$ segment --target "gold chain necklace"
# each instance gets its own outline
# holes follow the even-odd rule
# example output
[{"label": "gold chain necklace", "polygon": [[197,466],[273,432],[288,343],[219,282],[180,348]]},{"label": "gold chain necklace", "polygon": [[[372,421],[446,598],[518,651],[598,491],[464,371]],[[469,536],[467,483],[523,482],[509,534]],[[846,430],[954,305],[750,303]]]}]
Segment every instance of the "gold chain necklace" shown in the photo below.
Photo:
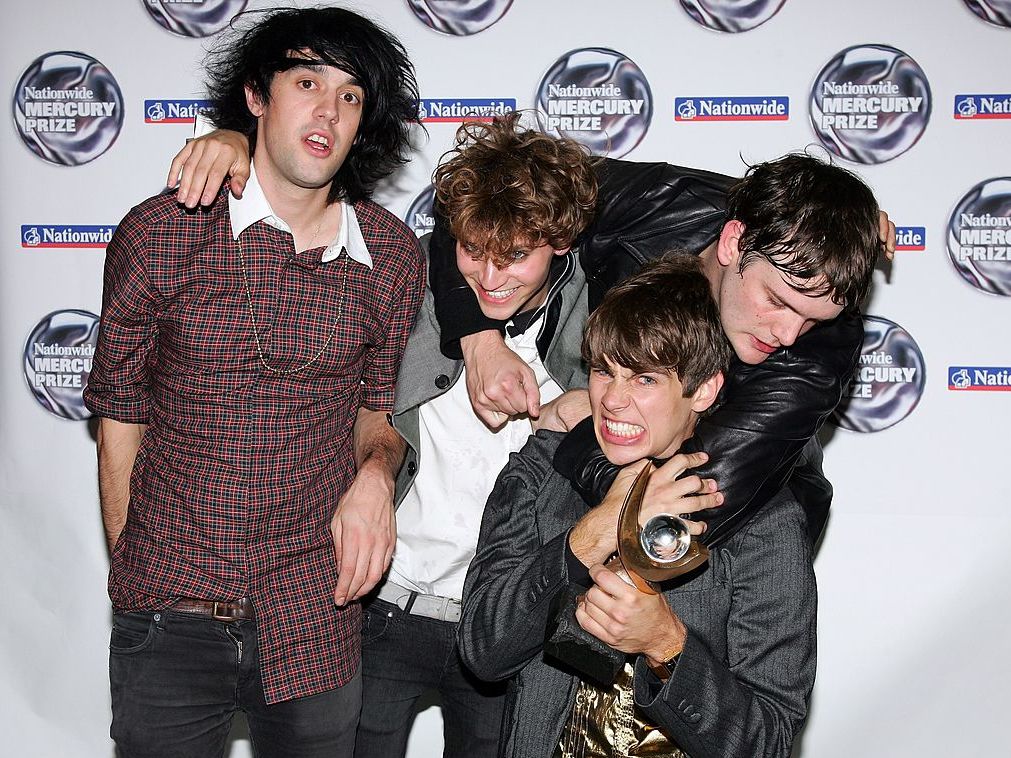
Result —
[{"label": "gold chain necklace", "polygon": [[[309,360],[294,368],[284,369],[271,365],[266,359],[262,348],[252,301],[249,280],[245,265],[242,242],[240,237],[237,242],[244,287],[259,361],[266,370],[272,373],[282,375],[292,375],[309,367],[319,360],[333,341],[341,318],[344,295],[346,288],[347,269],[349,255],[342,249],[338,256],[343,258],[342,271],[342,278],[337,310],[333,326],[327,340],[318,352]],[[318,234],[319,225],[315,233]]]}]

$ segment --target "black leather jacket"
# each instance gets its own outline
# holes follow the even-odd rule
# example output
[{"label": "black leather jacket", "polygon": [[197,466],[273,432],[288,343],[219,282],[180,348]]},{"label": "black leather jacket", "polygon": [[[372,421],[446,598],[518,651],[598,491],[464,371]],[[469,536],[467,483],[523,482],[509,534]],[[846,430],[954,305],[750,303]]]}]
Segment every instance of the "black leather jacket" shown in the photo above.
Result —
[{"label": "black leather jacket", "polygon": [[[820,470],[820,451],[814,443],[797,466],[800,455],[838,403],[859,356],[864,330],[859,315],[844,315],[809,331],[790,347],[779,349],[761,364],[752,366],[733,359],[717,407],[699,421],[694,436],[684,444],[683,451],[706,451],[710,461],[693,472],[716,480],[725,497],[724,506],[701,514],[709,526],[703,540],[712,547],[724,541],[787,483],[805,509],[813,542],[824,526],[833,491]],[[590,286],[590,308],[596,307],[607,288],[639,268],[642,263],[676,249],[698,254],[717,238],[725,220],[725,194],[733,179],[722,175],[660,163],[645,164],[603,159],[597,166],[600,187],[597,217],[575,244]],[[486,329],[501,329],[504,324],[486,318],[456,267],[455,243],[439,210],[430,249],[430,279],[442,335],[443,352],[459,359],[459,338]],[[598,448],[591,425],[585,424],[572,432],[556,458],[556,467],[570,478],[590,504],[598,503],[617,473]]]}]

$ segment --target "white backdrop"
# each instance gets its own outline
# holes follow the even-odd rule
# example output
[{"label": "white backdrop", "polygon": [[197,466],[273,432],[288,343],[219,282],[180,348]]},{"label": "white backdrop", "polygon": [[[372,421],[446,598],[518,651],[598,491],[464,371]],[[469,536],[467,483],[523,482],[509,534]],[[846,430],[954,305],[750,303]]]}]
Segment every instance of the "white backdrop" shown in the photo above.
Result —
[{"label": "white backdrop", "polygon": [[[999,468],[1006,464],[1011,395],[1000,392],[955,392],[948,389],[948,366],[1011,366],[1007,298],[984,293],[959,278],[944,247],[948,217],[961,196],[983,179],[1011,175],[1008,119],[955,120],[952,106],[958,93],[1011,93],[1011,30],[982,21],[960,0],[788,0],[769,22],[739,35],[708,30],[691,19],[676,0],[513,2],[499,22],[472,37],[440,34],[419,21],[404,0],[351,4],[396,32],[413,56],[423,98],[514,100],[521,109],[534,106],[539,80],[558,57],[580,47],[610,47],[634,60],[650,85],[653,113],[647,132],[628,159],[670,161],[739,175],[745,164],[818,143],[807,114],[810,90],[820,70],[837,53],[853,45],[886,44],[908,53],[927,74],[933,109],[920,141],[892,161],[862,166],[841,161],[867,179],[898,226],[926,228],[925,251],[901,251],[888,279],[880,274],[866,312],[899,323],[915,338],[926,367],[926,384],[918,405],[897,424],[877,433],[827,432],[826,470],[837,488],[833,513],[816,564],[820,588],[820,666],[810,720],[797,752],[805,756],[928,756],[1005,754],[1011,668],[1005,651],[1011,619],[1010,489]],[[192,129],[187,124],[144,123],[145,101],[201,97],[200,63],[207,40],[171,34],[152,21],[142,0],[39,0],[6,5],[1,77],[13,99],[21,75],[39,55],[80,50],[105,64],[122,92],[124,119],[116,144],[85,165],[61,167],[27,150],[12,117],[0,148],[4,187],[0,216],[0,422],[4,433],[0,447],[0,599],[0,716],[6,756],[110,757],[107,666],[109,608],[105,588],[107,560],[98,507],[93,442],[87,422],[62,419],[36,402],[26,383],[23,354],[30,331],[49,313],[73,308],[100,313],[103,249],[32,245],[31,225],[114,225],[134,203],[160,190],[169,159]],[[675,97],[773,97],[790,97],[789,120],[688,123],[673,120]],[[379,199],[401,216],[422,189],[458,124],[432,122],[417,157]],[[421,713],[410,743],[411,757],[436,755],[441,749],[440,714],[434,705]],[[248,756],[248,743],[239,738],[230,754]]]}]

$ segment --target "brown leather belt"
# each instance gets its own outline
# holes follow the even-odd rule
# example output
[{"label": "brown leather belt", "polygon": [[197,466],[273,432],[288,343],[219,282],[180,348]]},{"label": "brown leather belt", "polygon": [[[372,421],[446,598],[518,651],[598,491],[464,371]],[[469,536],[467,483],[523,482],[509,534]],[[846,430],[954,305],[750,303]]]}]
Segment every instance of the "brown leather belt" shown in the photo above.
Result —
[{"label": "brown leather belt", "polygon": [[225,623],[230,623],[242,620],[250,620],[254,618],[254,610],[250,598],[242,598],[236,601],[228,602],[184,598],[179,600],[169,608],[170,611],[201,616]]}]

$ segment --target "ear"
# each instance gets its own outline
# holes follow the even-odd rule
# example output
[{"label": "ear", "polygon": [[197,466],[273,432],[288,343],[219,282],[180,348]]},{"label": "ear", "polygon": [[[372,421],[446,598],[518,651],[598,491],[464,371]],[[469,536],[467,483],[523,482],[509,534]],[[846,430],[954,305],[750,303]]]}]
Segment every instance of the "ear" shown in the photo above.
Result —
[{"label": "ear", "polygon": [[739,240],[744,231],[744,226],[742,222],[733,219],[726,222],[721,232],[717,247],[717,256],[719,263],[723,266],[736,265],[739,255]]},{"label": "ear", "polygon": [[258,118],[263,115],[264,109],[264,105],[259,97],[254,92],[248,84],[244,86],[244,90],[246,99],[247,107],[251,114],[256,118]]},{"label": "ear", "polygon": [[692,398],[692,410],[698,414],[710,408],[715,401],[724,383],[724,377],[722,372],[718,372],[702,383],[697,389]]},{"label": "ear", "polygon": [[567,247],[563,249],[557,249],[553,251],[555,256],[559,256],[567,254],[570,250],[572,248],[568,247]]}]

